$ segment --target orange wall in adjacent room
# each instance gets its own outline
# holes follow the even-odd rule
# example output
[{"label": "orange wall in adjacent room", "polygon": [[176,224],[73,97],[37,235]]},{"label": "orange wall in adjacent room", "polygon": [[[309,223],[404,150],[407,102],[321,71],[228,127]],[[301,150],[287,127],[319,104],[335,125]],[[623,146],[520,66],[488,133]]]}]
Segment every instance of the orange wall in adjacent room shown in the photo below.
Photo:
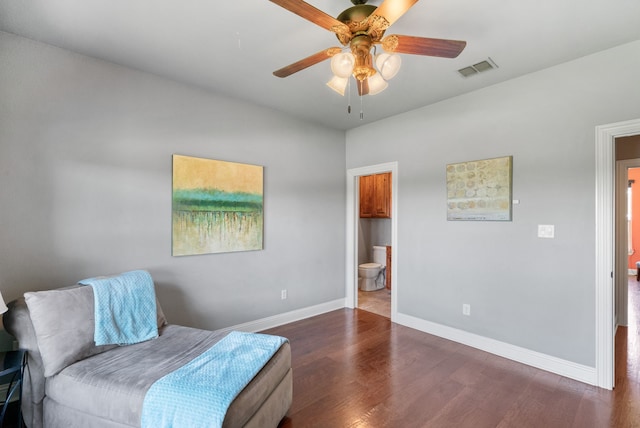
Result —
[{"label": "orange wall in adjacent room", "polygon": [[635,180],[635,182],[632,186],[632,240],[634,252],[633,254],[629,256],[629,269],[636,269],[636,262],[640,260],[640,168],[632,168],[628,170],[628,180]]}]

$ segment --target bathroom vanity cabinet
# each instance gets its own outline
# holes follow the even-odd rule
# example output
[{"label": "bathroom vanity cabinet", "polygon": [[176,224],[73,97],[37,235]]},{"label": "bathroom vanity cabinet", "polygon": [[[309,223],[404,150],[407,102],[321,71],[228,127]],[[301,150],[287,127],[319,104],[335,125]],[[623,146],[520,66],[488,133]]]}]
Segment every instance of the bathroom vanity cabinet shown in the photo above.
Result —
[{"label": "bathroom vanity cabinet", "polygon": [[364,176],[360,176],[359,181],[360,203],[360,218],[391,218],[391,172]]}]

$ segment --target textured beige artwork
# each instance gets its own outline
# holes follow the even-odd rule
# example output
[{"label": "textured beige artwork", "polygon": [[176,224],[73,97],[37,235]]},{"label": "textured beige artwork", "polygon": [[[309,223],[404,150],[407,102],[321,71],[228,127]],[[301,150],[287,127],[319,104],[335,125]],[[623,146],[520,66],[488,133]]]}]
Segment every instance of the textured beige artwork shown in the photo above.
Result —
[{"label": "textured beige artwork", "polygon": [[470,220],[511,221],[512,179],[512,156],[503,157],[452,164],[447,165],[446,171],[447,187],[447,220]]}]

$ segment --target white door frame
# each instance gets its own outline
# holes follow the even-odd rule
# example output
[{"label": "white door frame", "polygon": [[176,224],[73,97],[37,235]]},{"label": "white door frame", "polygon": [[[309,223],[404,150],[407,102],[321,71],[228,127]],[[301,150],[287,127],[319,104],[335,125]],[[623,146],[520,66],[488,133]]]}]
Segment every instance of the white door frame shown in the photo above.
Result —
[{"label": "white door frame", "polygon": [[346,274],[345,307],[352,308],[357,308],[357,285],[358,247],[359,195],[358,176],[389,172],[392,173],[391,224],[391,245],[392,249],[391,272],[391,321],[395,322],[397,315],[397,299],[399,286],[397,278],[397,262],[399,254],[397,240],[398,198],[398,162],[392,162],[347,170],[346,221]]},{"label": "white door frame", "polygon": [[615,195],[614,191],[615,169],[615,138],[640,134],[640,119],[603,125],[596,127],[596,228],[595,275],[596,332],[595,338],[596,352],[596,366],[597,386],[608,389],[614,388],[615,340],[614,330],[616,325],[615,314],[615,292],[613,279],[615,262]]}]

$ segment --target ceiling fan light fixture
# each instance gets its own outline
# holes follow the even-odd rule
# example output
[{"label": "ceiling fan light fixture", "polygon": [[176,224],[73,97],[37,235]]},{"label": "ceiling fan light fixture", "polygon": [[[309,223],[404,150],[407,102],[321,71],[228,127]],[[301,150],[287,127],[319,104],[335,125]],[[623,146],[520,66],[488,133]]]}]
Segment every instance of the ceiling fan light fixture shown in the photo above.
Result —
[{"label": "ceiling fan light fixture", "polygon": [[334,55],[331,60],[331,69],[335,76],[342,78],[347,78],[352,74],[355,63],[355,59],[353,54],[349,52],[345,52]]},{"label": "ceiling fan light fixture", "polygon": [[[387,80],[392,79],[399,71],[402,60],[398,53],[449,58],[456,58],[466,46],[465,41],[392,34],[385,36],[386,30],[412,7],[419,0],[377,0],[382,3],[378,6],[366,4],[368,0],[351,0],[354,6],[345,10],[335,18],[311,5],[304,0],[272,0],[270,1],[318,26],[333,32],[343,47],[331,47],[318,52],[273,72],[276,77],[284,78],[330,58],[331,66],[334,76],[326,85],[343,96],[350,82],[350,77],[354,76],[361,102],[363,95],[379,93],[388,86]],[[381,55],[376,55],[376,45],[381,45]],[[482,69],[483,64],[479,63],[475,65]],[[346,53],[346,47],[351,51]],[[362,110],[360,114],[362,120]]]},{"label": "ceiling fan light fixture", "polygon": [[381,92],[387,88],[388,84],[384,78],[382,77],[380,73],[376,73],[368,78],[369,95],[375,95]]},{"label": "ceiling fan light fixture", "polygon": [[396,54],[383,53],[376,55],[375,63],[378,70],[384,80],[390,80],[397,74],[400,69],[402,61],[400,55]]},{"label": "ceiling fan light fixture", "polygon": [[342,77],[335,75],[331,79],[328,83],[327,81],[327,86],[336,92],[343,96],[344,96],[345,92],[349,79],[349,77]]}]

